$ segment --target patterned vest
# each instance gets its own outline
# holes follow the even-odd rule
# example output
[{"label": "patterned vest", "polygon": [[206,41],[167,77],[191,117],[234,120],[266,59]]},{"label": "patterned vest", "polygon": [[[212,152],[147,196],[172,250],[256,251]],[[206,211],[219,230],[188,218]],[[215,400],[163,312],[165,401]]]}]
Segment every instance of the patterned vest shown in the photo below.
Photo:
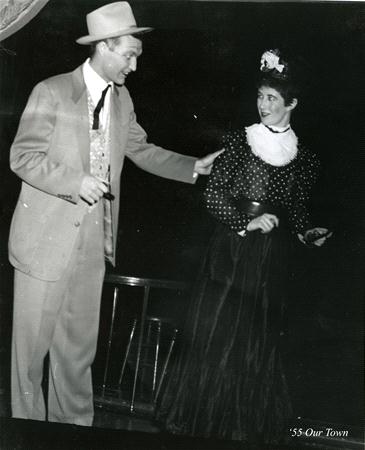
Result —
[{"label": "patterned vest", "polygon": [[[92,130],[93,118],[93,114],[95,107],[89,93],[88,94],[89,127],[90,143],[90,171],[92,175],[108,182],[110,181],[110,138],[109,133],[110,129],[109,122],[110,115],[108,115],[105,127],[104,128],[101,122],[98,130]],[[101,197],[101,202],[103,202],[104,214],[104,249],[106,259],[110,259],[113,254],[113,239],[112,220],[111,201]]]}]

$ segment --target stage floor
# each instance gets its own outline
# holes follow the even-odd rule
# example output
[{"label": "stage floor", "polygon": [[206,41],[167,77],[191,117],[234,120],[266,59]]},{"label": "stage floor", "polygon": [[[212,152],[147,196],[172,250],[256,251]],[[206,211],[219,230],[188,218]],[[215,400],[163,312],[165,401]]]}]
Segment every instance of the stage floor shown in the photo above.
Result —
[{"label": "stage floor", "polygon": [[[112,450],[116,449],[121,450],[296,450],[321,449],[325,450],[355,448],[349,447],[307,445],[296,442],[288,446],[248,446],[240,442],[214,440],[182,437],[156,432],[117,430],[108,428],[86,427],[18,419],[0,418],[0,450]],[[126,418],[127,423],[133,427],[131,421]],[[110,416],[107,424],[110,426]]]}]

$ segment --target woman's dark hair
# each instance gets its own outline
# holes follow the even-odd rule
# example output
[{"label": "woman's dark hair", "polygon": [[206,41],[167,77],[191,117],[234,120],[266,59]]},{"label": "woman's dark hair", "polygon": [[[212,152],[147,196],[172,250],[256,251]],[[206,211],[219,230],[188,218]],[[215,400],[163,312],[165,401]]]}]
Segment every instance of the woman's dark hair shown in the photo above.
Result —
[{"label": "woman's dark hair", "polygon": [[263,86],[272,88],[279,92],[283,98],[286,106],[289,106],[292,102],[294,98],[299,98],[300,94],[300,90],[299,85],[289,78],[279,78],[275,76],[268,73],[262,73],[257,81],[256,86],[258,89]]}]

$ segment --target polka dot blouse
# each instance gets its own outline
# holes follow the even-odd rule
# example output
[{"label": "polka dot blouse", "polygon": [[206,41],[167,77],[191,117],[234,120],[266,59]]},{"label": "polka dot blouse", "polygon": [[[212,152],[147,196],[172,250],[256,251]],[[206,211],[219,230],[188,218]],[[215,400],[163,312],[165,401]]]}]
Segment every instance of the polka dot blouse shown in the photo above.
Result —
[{"label": "polka dot blouse", "polygon": [[207,208],[212,215],[235,231],[243,231],[252,218],[237,208],[235,201],[243,197],[255,201],[269,204],[288,210],[289,223],[293,231],[301,233],[310,228],[308,213],[306,207],[311,189],[318,175],[319,165],[318,158],[298,143],[298,153],[292,161],[283,166],[274,166],[267,163],[253,153],[247,143],[245,130],[239,130],[227,134],[223,139],[223,146],[226,150],[215,161],[204,195]]}]

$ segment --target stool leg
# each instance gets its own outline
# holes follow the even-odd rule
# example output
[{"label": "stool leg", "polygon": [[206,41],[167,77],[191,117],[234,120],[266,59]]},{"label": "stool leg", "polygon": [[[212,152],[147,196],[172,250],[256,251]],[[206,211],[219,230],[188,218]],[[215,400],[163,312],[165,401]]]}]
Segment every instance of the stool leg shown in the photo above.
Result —
[{"label": "stool leg", "polygon": [[118,287],[114,288],[113,304],[112,311],[112,315],[109,332],[108,345],[107,352],[106,361],[103,380],[102,391],[102,395],[104,396],[105,389],[106,385],[107,376],[109,368],[109,364],[110,356],[112,341],[115,316],[116,307],[119,294],[119,290]]},{"label": "stool leg", "polygon": [[144,289],[144,294],[142,311],[141,316],[141,323],[138,343],[137,354],[136,365],[134,379],[132,395],[130,410],[132,413],[134,410],[134,405],[136,389],[137,381],[138,374],[140,365],[141,353],[143,339],[145,322],[148,303],[150,289],[147,285]]},{"label": "stool leg", "polygon": [[[147,321],[148,323],[146,337],[145,335],[144,343],[143,347],[141,351],[141,361],[140,368],[141,376],[140,374],[141,385],[143,388],[146,378],[146,364],[148,364],[150,353],[149,346],[150,348],[152,338],[153,330],[153,322],[148,320]],[[141,389],[141,393],[144,394],[142,387]]]},{"label": "stool leg", "polygon": [[160,344],[161,328],[161,321],[159,320],[157,324],[157,331],[156,344],[155,351],[154,366],[153,375],[152,394],[152,398],[155,391],[156,386],[157,372],[158,363],[159,351]]},{"label": "stool leg", "polygon": [[122,383],[123,377],[124,379],[124,374],[127,361],[130,351],[131,346],[135,331],[137,323],[137,319],[134,319],[130,335],[129,340],[125,353],[123,361],[122,366],[120,373],[119,382],[118,380],[119,388],[120,388]]},{"label": "stool leg", "polygon": [[176,336],[178,332],[179,331],[175,328],[173,332],[173,333],[169,347],[169,348],[162,370],[158,384],[155,396],[154,397],[154,402],[156,403],[158,397],[161,389],[164,378],[165,377],[167,368],[172,352],[176,340]]}]

